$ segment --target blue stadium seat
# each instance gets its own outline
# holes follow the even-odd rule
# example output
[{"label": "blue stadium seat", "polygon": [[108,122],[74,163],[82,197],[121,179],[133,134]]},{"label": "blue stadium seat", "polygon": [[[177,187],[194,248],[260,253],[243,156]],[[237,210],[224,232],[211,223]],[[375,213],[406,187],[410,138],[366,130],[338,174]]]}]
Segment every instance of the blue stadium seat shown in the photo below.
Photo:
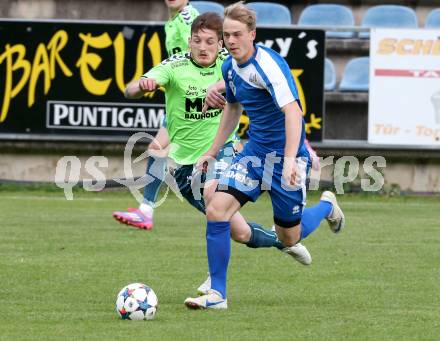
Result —
[{"label": "blue stadium seat", "polygon": [[440,28],[440,8],[436,8],[438,9],[431,10],[426,19],[425,26],[425,28]]},{"label": "blue stadium seat", "polygon": [[330,59],[326,58],[325,57],[325,62],[324,67],[325,71],[324,78],[324,90],[327,91],[332,91],[336,89],[336,73],[335,68],[333,63]]},{"label": "blue stadium seat", "polygon": [[291,14],[289,9],[284,5],[275,3],[267,2],[251,2],[246,4],[248,8],[253,9],[256,13],[257,21],[257,25],[270,25],[274,26],[285,25],[291,25],[292,23]]},{"label": "blue stadium seat", "polygon": [[[365,14],[360,27],[376,28],[374,27],[395,28],[418,28],[418,22],[416,14],[411,8],[399,5],[380,5],[369,8]],[[369,38],[369,32],[360,32],[359,37],[362,38]]]},{"label": "blue stadium seat", "polygon": [[207,12],[214,12],[218,14],[222,17],[224,16],[224,6],[216,2],[212,1],[191,1],[191,5],[198,10],[200,14]]},{"label": "blue stadium seat", "polygon": [[[355,24],[353,13],[348,7],[336,4],[317,4],[308,6],[303,10],[299,18],[298,25],[301,26],[334,26],[338,27],[345,26],[353,27]],[[355,36],[355,32],[348,32],[326,31],[326,37],[331,38],[351,38]]]},{"label": "blue stadium seat", "polygon": [[369,57],[359,57],[350,60],[345,67],[342,79],[338,89],[341,91],[368,91],[369,87]]}]

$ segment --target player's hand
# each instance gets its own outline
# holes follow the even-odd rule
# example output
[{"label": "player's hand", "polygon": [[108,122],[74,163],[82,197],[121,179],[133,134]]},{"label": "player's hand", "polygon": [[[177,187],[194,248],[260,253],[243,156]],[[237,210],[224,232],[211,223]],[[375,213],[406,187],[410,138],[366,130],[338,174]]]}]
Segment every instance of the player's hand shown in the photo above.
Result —
[{"label": "player's hand", "polygon": [[139,87],[142,91],[147,92],[156,90],[158,87],[158,85],[155,79],[151,78],[141,78],[139,81]]},{"label": "player's hand", "polygon": [[223,109],[226,103],[226,100],[223,95],[222,95],[218,89],[217,84],[213,84],[208,88],[207,93],[202,111],[204,114],[208,109],[209,107]]},{"label": "player's hand", "polygon": [[320,159],[316,152],[312,147],[307,139],[306,140],[305,138],[304,143],[308,151],[311,158],[312,165],[312,169],[315,171],[319,171],[321,167],[320,164]]},{"label": "player's hand", "polygon": [[295,157],[285,157],[284,160],[283,170],[282,175],[284,180],[287,185],[294,186],[298,186],[299,184],[298,174],[297,172],[298,168],[297,161]]},{"label": "player's hand", "polygon": [[209,164],[213,163],[216,160],[212,153],[208,152],[207,152],[199,158],[196,164],[196,169],[197,169],[205,173],[207,172]]}]

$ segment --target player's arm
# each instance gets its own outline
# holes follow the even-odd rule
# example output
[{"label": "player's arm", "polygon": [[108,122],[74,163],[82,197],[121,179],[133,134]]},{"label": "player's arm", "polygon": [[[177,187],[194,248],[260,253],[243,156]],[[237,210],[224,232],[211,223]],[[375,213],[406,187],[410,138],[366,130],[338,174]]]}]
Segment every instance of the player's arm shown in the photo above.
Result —
[{"label": "player's arm", "polygon": [[298,100],[285,105],[281,109],[285,115],[286,139],[286,143],[284,153],[285,157],[296,157],[297,154],[302,131],[302,112],[298,104]]},{"label": "player's arm", "polygon": [[170,82],[172,78],[172,74],[170,65],[171,63],[170,59],[167,59],[154,67],[149,71],[143,75],[140,79],[132,82],[126,87],[124,94],[127,99],[137,99],[141,98],[144,94],[148,92],[153,91],[162,86],[166,87]]},{"label": "player's arm", "polygon": [[136,80],[132,82],[126,87],[125,92],[124,94],[127,99],[138,99],[140,98],[147,92],[156,90],[159,86],[157,82],[154,78],[145,78],[143,77],[138,80]]},{"label": "player's arm", "polygon": [[298,101],[294,101],[287,104],[281,108],[282,111],[285,115],[285,119],[286,141],[284,152],[285,159],[283,172],[283,176],[288,184],[295,185],[296,169],[296,156],[298,151],[302,130],[302,111],[298,104]]},{"label": "player's arm", "polygon": [[225,95],[227,101],[222,115],[217,133],[213,143],[210,148],[198,161],[196,167],[200,169],[206,170],[207,164],[209,161],[216,157],[219,151],[224,145],[224,144],[231,134],[237,127],[242,111],[242,107],[235,97],[234,93],[228,84],[224,80],[228,77],[226,76],[231,66],[227,64],[222,65],[223,82],[219,81],[217,84],[223,88],[220,90],[225,90],[226,96]]},{"label": "player's arm", "polygon": [[242,107],[238,101],[234,103],[226,103],[226,104],[215,139],[209,150],[198,160],[196,167],[200,169],[206,170],[207,164],[210,160],[215,159],[218,153],[237,126],[242,112]]},{"label": "player's arm", "polygon": [[278,108],[285,114],[285,130],[286,138],[284,154],[283,177],[287,184],[295,185],[296,176],[297,170],[296,157],[302,132],[302,111],[299,105],[296,87],[288,65],[284,59],[275,57],[273,64],[263,64],[263,69],[267,76],[267,81],[265,80],[265,87],[271,95]]},{"label": "player's arm", "polygon": [[224,111],[221,118],[220,125],[213,143],[210,149],[211,155],[216,156],[234,130],[235,130],[239,122],[240,117],[243,110],[241,105],[238,101],[234,103],[226,103]]}]

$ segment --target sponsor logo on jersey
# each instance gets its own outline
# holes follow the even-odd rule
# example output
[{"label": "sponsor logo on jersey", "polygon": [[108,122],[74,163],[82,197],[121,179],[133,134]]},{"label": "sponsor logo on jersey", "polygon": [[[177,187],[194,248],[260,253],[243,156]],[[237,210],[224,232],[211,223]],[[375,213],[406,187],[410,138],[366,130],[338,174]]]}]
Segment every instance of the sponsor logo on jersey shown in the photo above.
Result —
[{"label": "sponsor logo on jersey", "polygon": [[[195,98],[188,98],[188,96],[185,100],[185,119],[191,119],[202,120],[208,118],[212,118],[216,117],[221,114],[222,110],[220,109],[209,109],[209,111],[205,113],[202,113],[204,102],[204,98],[199,97]],[[196,89],[195,87],[189,87]]]},{"label": "sponsor logo on jersey", "polygon": [[185,113],[185,119],[192,119],[201,120],[209,118],[214,118],[220,115],[221,114],[221,110],[215,110],[211,112],[201,113]]},{"label": "sponsor logo on jersey", "polygon": [[250,74],[249,77],[249,82],[251,83],[258,84],[258,79],[256,74]]},{"label": "sponsor logo on jersey", "polygon": [[[203,108],[204,100],[204,99],[199,97],[197,98],[187,98],[189,97],[185,98],[185,111],[189,113],[190,112],[201,112]],[[187,93],[191,91],[189,90],[187,90]]]},{"label": "sponsor logo on jersey", "polygon": [[200,74],[202,76],[210,76],[214,75],[214,71],[210,71],[206,72],[201,71]]},{"label": "sponsor logo on jersey", "polygon": [[233,179],[237,182],[242,184],[245,186],[250,187],[254,187],[258,181],[259,180],[255,180],[248,176],[248,171],[244,165],[239,163],[234,163],[225,173],[224,171],[224,176],[227,178]]}]

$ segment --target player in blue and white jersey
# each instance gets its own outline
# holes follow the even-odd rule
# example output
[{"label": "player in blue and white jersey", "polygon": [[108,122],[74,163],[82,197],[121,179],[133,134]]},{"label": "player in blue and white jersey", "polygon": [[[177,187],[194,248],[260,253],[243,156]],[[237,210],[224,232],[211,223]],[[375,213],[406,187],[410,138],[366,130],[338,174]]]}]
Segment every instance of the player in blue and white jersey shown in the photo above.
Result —
[{"label": "player in blue and white jersey", "polygon": [[207,248],[209,269],[211,276],[211,290],[205,295],[195,298],[187,298],[185,304],[191,308],[212,308],[227,309],[226,290],[227,269],[230,256],[230,220],[239,209],[248,201],[255,201],[263,191],[268,191],[272,204],[275,229],[279,239],[288,247],[294,246],[317,228],[323,219],[327,219],[333,232],[339,232],[344,225],[345,219],[333,193],[324,192],[319,203],[313,207],[305,209],[306,189],[306,178],[310,163],[310,156],[304,143],[305,137],[303,116],[296,86],[289,67],[284,59],[272,49],[254,44],[256,20],[255,13],[246,7],[241,1],[226,8],[223,26],[224,42],[231,55],[224,63],[222,69],[226,92],[226,104],[218,132],[211,148],[198,162],[199,168],[204,168],[209,160],[213,159],[237,124],[242,110],[246,110],[250,120],[249,139],[242,152],[237,155],[229,169],[223,173],[216,191],[206,210],[207,222]]}]

